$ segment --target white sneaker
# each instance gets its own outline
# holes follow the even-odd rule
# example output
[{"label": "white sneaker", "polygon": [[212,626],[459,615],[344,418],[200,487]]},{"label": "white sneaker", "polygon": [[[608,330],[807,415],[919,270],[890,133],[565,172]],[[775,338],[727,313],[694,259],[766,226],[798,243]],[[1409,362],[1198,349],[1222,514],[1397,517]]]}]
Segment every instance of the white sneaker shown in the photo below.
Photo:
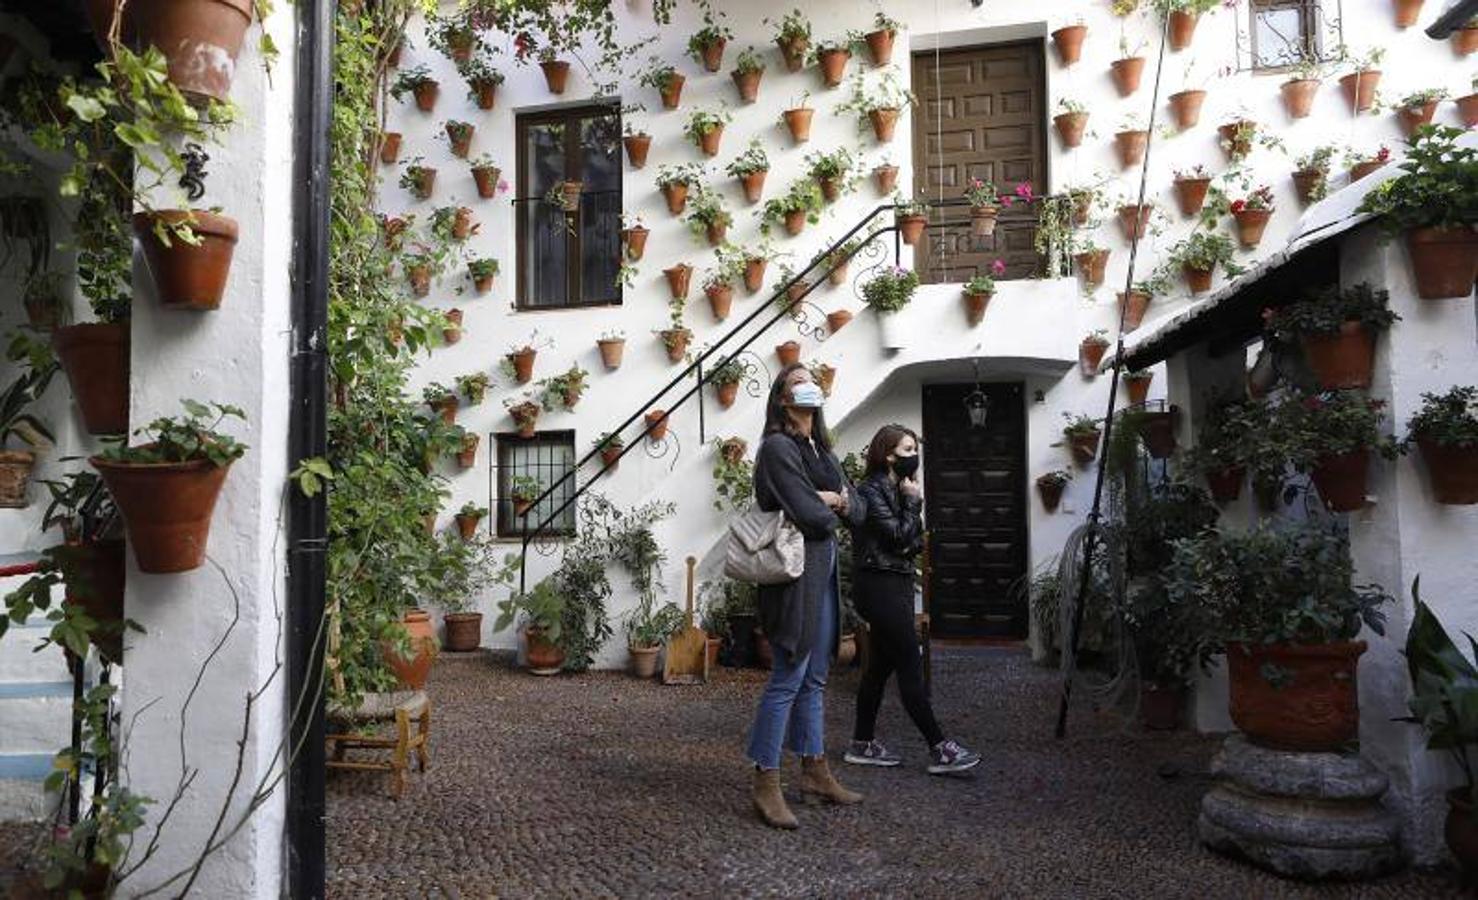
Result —
[{"label": "white sneaker", "polygon": [[843,757],[845,762],[857,765],[884,767],[895,767],[900,765],[902,761],[899,756],[890,752],[882,742],[875,739],[870,741],[852,741],[848,750]]}]

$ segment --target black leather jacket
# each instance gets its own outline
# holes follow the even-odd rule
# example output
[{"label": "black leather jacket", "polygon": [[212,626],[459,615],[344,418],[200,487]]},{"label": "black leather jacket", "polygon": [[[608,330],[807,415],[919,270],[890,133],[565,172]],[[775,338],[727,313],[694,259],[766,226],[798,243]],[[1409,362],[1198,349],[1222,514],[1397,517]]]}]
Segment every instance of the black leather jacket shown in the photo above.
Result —
[{"label": "black leather jacket", "polygon": [[879,473],[868,477],[855,488],[865,501],[866,519],[853,529],[853,550],[854,568],[860,570],[876,570],[909,574],[914,572],[914,559],[923,549],[922,499],[904,496],[886,474]]}]

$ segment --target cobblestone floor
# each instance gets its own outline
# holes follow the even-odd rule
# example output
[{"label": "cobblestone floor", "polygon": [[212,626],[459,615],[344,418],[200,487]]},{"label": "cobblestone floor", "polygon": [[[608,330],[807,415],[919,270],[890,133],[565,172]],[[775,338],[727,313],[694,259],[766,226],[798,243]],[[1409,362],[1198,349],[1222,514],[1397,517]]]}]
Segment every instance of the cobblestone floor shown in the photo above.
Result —
[{"label": "cobblestone floor", "polygon": [[[1211,854],[1194,841],[1193,824],[1215,740],[1184,734],[1167,737],[1123,732],[1115,719],[1078,713],[1067,742],[1052,739],[1055,679],[1014,649],[952,648],[935,652],[936,706],[949,733],[984,752],[985,761],[967,781],[932,778],[922,773],[923,749],[891,694],[879,727],[906,754],[906,768],[865,771],[836,764],[844,783],[867,794],[864,804],[849,809],[795,807],[803,825],[798,832],[776,832],[758,824],[748,809],[748,778],[739,745],[764,674],[724,670],[707,687],[669,688],[611,673],[541,680],[474,657],[439,660],[430,687],[435,707],[431,771],[415,776],[399,802],[388,797],[382,776],[330,772],[328,842],[331,898],[657,896],[1154,898],[1158,897],[1461,897],[1444,875],[1409,873],[1363,886],[1300,886]],[[856,673],[835,677],[828,707],[828,739],[835,754],[849,734]]]}]

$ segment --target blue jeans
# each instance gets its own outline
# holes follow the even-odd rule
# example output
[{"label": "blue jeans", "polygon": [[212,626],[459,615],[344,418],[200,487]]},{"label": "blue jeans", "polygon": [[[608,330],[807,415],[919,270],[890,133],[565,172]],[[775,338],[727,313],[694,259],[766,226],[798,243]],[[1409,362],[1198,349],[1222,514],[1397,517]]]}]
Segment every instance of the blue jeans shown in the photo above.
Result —
[{"label": "blue jeans", "polygon": [[811,631],[811,646],[800,648],[792,655],[777,647],[773,653],[772,673],[764,691],[750,733],[747,757],[761,769],[779,769],[783,746],[802,756],[819,756],[825,753],[824,737],[823,693],[830,667],[837,626],[838,599],[836,595],[835,552],[833,547],[832,577],[827,580],[828,590],[819,605],[819,620]]}]

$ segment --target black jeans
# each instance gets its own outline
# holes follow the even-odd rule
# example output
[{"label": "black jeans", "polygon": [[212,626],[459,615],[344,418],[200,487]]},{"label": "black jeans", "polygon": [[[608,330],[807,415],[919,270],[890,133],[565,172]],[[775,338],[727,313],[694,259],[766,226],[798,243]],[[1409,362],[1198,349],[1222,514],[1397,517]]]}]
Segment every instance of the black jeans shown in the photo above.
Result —
[{"label": "black jeans", "polygon": [[875,737],[875,724],[887,679],[896,673],[900,696],[904,707],[931,748],[944,740],[926,692],[915,625],[913,575],[859,569],[854,575],[852,587],[855,606],[869,626],[870,656],[859,687],[854,734],[854,740],[867,741]]}]

